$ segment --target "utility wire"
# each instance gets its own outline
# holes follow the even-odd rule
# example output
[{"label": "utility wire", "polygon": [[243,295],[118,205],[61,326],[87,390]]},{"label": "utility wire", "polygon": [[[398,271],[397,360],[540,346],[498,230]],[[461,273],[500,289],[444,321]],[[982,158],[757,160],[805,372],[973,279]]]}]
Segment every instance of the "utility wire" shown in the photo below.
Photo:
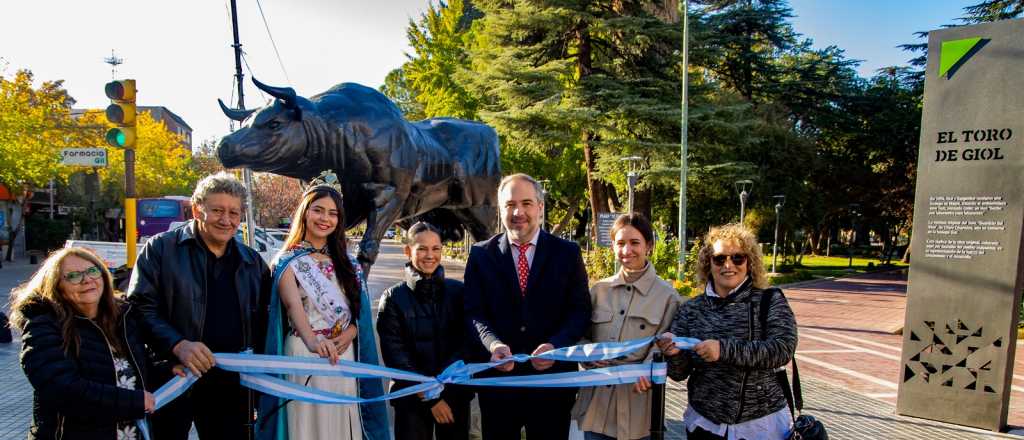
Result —
[{"label": "utility wire", "polygon": [[[244,52],[243,52],[241,57],[247,71],[248,71],[251,78],[255,78],[255,74],[248,63],[247,58]],[[261,90],[257,88],[257,90],[260,94],[263,99],[265,104],[270,102],[270,99],[268,99],[266,94]]]},{"label": "utility wire", "polygon": [[280,67],[287,81],[291,87],[292,83],[284,65],[274,39],[271,33],[268,23],[261,5],[260,0],[256,0],[257,5],[261,15],[267,33],[270,40],[278,61]]}]

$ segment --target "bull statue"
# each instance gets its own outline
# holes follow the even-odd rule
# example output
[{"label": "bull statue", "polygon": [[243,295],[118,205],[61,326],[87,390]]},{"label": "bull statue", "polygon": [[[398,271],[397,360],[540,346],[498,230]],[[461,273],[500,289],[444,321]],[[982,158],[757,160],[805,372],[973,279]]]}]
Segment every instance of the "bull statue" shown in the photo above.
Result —
[{"label": "bull statue", "polygon": [[446,240],[461,239],[463,227],[478,241],[486,239],[497,225],[497,185],[501,178],[498,138],[493,128],[481,123],[449,118],[436,118],[415,122],[406,121],[397,106],[377,90],[353,83],[342,83],[308,99],[297,96],[293,88],[269,86],[253,79],[258,88],[275,98],[273,104],[258,110],[230,109],[220,102],[221,108],[229,118],[242,122],[255,112],[254,117],[239,130],[222,138],[216,150],[220,161],[227,168],[242,167],[308,180],[329,169],[337,173],[343,189],[345,229],[366,221],[366,231],[359,245],[358,260],[367,273],[377,258],[380,242],[388,228],[396,223],[406,226],[417,220],[426,220],[440,227]]}]

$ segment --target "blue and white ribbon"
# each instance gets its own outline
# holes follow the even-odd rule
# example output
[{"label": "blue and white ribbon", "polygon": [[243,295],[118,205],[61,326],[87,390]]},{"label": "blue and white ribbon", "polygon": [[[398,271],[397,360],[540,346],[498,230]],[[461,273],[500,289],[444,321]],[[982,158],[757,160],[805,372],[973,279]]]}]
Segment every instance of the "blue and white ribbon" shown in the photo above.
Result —
[{"label": "blue and white ribbon", "polygon": [[[653,383],[665,383],[668,368],[664,362],[629,364],[571,372],[482,378],[472,378],[474,374],[508,362],[526,362],[533,358],[559,361],[580,362],[607,361],[625,356],[654,342],[655,336],[626,341],[592,343],[560,348],[536,355],[517,354],[498,362],[467,364],[457,360],[436,377],[432,377],[382,366],[342,360],[332,366],[327,359],[241,353],[214,353],[216,365],[220,369],[239,373],[242,385],[261,392],[286,399],[318,404],[356,404],[394,399],[423,392],[430,399],[438,397],[446,384],[509,387],[583,387],[634,383],[641,377],[650,378]],[[386,378],[420,383],[370,399],[332,393],[291,382],[269,374],[332,376],[356,378]],[[176,376],[154,393],[156,410],[162,407],[186,391],[198,378],[187,371],[185,377]],[[676,336],[673,341],[679,349],[691,349],[701,340]],[[137,422],[144,438],[149,439],[148,428],[144,419]]]},{"label": "blue and white ribbon", "polygon": [[[479,379],[471,378],[474,374],[508,362],[526,362],[533,358],[563,361],[588,362],[610,360],[624,356],[653,342],[655,337],[648,337],[629,341],[593,343],[561,348],[536,355],[516,354],[504,361],[466,364],[458,360],[436,377],[432,377],[377,365],[341,360],[332,366],[327,359],[238,353],[215,353],[216,366],[224,370],[241,373],[244,377],[243,385],[280,397],[319,403],[359,403],[392,399],[424,391],[428,397],[436,397],[445,384],[460,384],[484,386],[531,387],[577,387],[634,383],[640,377],[650,377],[657,383],[664,383],[664,364],[631,364],[573,372],[522,376],[507,376]],[[272,377],[267,374],[334,376],[357,378],[384,378],[417,382],[421,384],[371,399],[335,395],[299,385],[293,387],[282,384],[291,382]],[[154,393],[157,410],[183,393],[198,379],[189,372],[185,377],[175,377]],[[681,349],[690,349],[700,341],[692,338],[676,337],[673,342]],[[416,391],[406,392],[414,387]]]}]

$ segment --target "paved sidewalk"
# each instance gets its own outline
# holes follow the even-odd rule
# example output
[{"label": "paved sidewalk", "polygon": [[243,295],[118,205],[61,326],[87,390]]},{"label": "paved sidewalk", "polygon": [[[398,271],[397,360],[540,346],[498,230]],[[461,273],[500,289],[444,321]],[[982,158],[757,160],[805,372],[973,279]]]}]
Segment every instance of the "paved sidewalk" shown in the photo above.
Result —
[{"label": "paved sidewalk", "polygon": [[[18,355],[20,348],[20,336],[15,332],[15,340],[9,344],[0,344],[0,439],[22,439],[26,437],[29,424],[31,420],[32,390],[19,364]],[[10,290],[27,280],[40,265],[29,265],[27,257],[10,262],[4,261],[0,274],[0,310],[8,314]]]}]

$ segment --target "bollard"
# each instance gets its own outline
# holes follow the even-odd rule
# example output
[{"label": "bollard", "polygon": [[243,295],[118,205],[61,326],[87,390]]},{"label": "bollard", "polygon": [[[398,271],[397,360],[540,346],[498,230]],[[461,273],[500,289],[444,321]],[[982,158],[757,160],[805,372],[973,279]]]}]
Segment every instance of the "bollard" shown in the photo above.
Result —
[{"label": "bollard", "polygon": [[[666,383],[660,384],[652,384],[652,401],[650,431],[650,440],[663,440],[665,429],[665,401]],[[664,362],[664,355],[660,352],[656,352],[653,356],[654,363]]]}]

